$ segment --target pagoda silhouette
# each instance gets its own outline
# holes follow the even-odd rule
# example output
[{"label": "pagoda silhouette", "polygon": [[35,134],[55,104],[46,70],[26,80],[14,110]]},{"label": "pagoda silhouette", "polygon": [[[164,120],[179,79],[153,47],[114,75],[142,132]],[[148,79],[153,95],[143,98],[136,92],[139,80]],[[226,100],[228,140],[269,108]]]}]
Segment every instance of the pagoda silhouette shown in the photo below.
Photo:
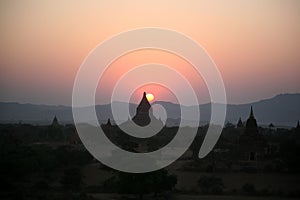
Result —
[{"label": "pagoda silhouette", "polygon": [[152,112],[151,105],[148,100],[146,96],[146,92],[144,92],[143,95],[142,99],[139,104],[137,108],[136,109],[136,114],[132,119],[133,122],[140,126],[144,126],[148,125],[151,121],[150,114],[152,118],[153,113]]},{"label": "pagoda silhouette", "polygon": [[237,128],[244,128],[243,122],[242,121],[240,117],[237,124]]},{"label": "pagoda silhouette", "polygon": [[156,118],[153,114],[152,106],[151,105],[146,96],[146,92],[143,92],[143,95],[141,100],[136,109],[136,112],[134,116],[130,119],[130,118],[125,122],[121,124],[121,126],[126,127],[134,131],[137,131],[136,126],[133,126],[133,124],[135,124],[142,128],[149,125],[150,126],[149,128],[161,127],[163,126],[163,122],[159,119]]},{"label": "pagoda silhouette", "polygon": [[[163,122],[159,119],[156,118],[153,114],[152,107],[150,103],[146,97],[146,92],[144,92],[141,100],[136,109],[136,113],[132,118],[128,118],[128,120],[121,124],[120,123],[120,128],[136,134],[142,136],[150,132],[154,132],[158,133],[164,126]],[[148,143],[150,141],[139,138],[133,137],[129,137],[126,133],[121,135],[119,131],[114,132],[112,128],[108,137],[113,138],[121,143],[122,148],[132,150],[135,152],[148,152],[149,148]],[[105,125],[106,129],[108,130],[109,125]]]},{"label": "pagoda silhouette", "polygon": [[55,127],[59,126],[59,123],[57,118],[56,115],[55,115],[52,122],[51,126]]},{"label": "pagoda silhouette", "polygon": [[247,119],[245,128],[243,133],[240,135],[239,140],[239,152],[242,160],[246,160],[253,161],[260,160],[264,159],[265,153],[265,151],[268,146],[268,145],[265,139],[261,133],[259,133],[257,122],[255,118],[252,106],[251,106],[249,118]]}]

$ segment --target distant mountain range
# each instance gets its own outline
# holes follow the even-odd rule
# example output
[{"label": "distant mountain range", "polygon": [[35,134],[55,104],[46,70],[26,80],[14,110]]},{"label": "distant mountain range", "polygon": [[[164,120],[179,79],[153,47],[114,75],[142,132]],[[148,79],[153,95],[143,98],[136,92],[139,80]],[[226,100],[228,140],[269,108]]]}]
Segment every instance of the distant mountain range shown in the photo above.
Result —
[{"label": "distant mountain range", "polygon": [[[249,114],[250,106],[253,106],[255,117],[260,125],[265,125],[272,123],[276,126],[295,126],[298,120],[300,120],[300,94],[281,94],[271,98],[251,103],[235,105],[231,104],[227,104],[227,110],[226,121],[235,124],[241,116],[243,121],[246,121]],[[72,108],[69,106],[59,106],[43,105],[25,104],[5,102],[0,102],[0,123],[17,123],[19,122],[37,124],[50,124],[55,114],[61,123],[73,123],[72,112]],[[167,125],[178,125],[180,119],[180,105],[168,102],[161,101],[152,103],[154,104],[159,104],[164,107],[168,115]],[[96,105],[96,111],[99,121],[102,123],[106,122],[108,118],[112,118],[111,104],[106,104],[104,105]],[[210,111],[211,103],[199,105],[201,115],[200,124],[207,123],[210,118]],[[119,108],[129,107],[129,111],[132,117],[133,116],[137,105],[135,104],[120,102],[114,102],[115,105],[121,107]],[[196,104],[195,106],[181,106],[187,112],[197,108]],[[195,119],[192,117],[189,119],[182,119],[187,124]],[[124,115],[122,119],[115,119],[119,121],[126,120],[128,116],[124,119]]]}]

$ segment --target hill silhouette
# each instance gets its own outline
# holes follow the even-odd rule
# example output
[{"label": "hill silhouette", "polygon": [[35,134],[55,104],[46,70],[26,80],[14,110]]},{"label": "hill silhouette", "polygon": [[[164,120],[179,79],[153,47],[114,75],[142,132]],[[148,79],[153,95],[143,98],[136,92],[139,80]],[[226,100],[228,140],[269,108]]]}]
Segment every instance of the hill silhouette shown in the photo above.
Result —
[{"label": "hill silhouette", "polygon": [[[248,116],[251,104],[254,108],[254,112],[259,124],[268,124],[272,122],[275,126],[295,126],[300,117],[300,94],[296,94],[281,94],[269,99],[266,99],[255,102],[243,104],[227,104],[227,110],[226,121],[236,124],[240,116],[244,122]],[[33,104],[22,104],[14,102],[0,102],[0,123],[17,123],[21,121],[25,123],[40,124],[49,124],[55,115],[56,115],[61,123],[73,123],[72,112],[72,108],[68,106],[37,105]],[[167,125],[176,125],[180,122],[180,105],[169,102],[159,101],[152,104],[161,104],[166,109],[168,116]],[[103,105],[96,105],[96,112],[101,123],[106,122],[108,118],[112,118],[111,104],[107,104]],[[210,117],[210,111],[211,103],[199,105],[201,116],[200,123],[205,123],[209,121]],[[132,117],[135,114],[136,104],[129,103],[129,110]],[[128,107],[128,103],[120,102],[114,102],[115,105],[121,108]],[[187,111],[197,108],[198,104],[194,106],[181,106],[181,107]],[[188,119],[183,119],[188,126],[189,121],[196,119],[192,117]],[[122,116],[118,121],[127,120],[128,116]]]}]

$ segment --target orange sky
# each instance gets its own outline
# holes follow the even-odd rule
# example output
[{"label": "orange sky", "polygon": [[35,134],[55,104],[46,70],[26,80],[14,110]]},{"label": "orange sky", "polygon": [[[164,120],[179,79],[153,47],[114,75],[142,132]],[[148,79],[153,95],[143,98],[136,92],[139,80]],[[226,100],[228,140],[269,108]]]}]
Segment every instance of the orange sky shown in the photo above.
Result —
[{"label": "orange sky", "polygon": [[[176,30],[191,37],[203,46],[214,60],[223,77],[229,103],[242,103],[270,97],[280,93],[300,92],[300,22],[300,0],[240,0],[228,1],[224,0],[196,1],[162,1],[158,0],[144,1],[71,1],[60,0],[46,1],[27,1],[7,0],[0,3],[0,91],[0,101],[12,101],[33,103],[70,105],[74,78],[80,65],[89,52],[99,43],[113,35],[130,29],[144,27],[160,27]],[[185,71],[185,65],[177,58],[164,52],[152,52],[135,52],[115,62],[115,68],[119,64],[131,66],[138,63],[148,62],[152,59],[171,64]],[[193,85],[201,90],[200,98],[201,102],[208,102],[207,93],[201,79]],[[167,95],[155,95],[161,99],[169,100]],[[194,76],[189,71],[186,76]]]}]

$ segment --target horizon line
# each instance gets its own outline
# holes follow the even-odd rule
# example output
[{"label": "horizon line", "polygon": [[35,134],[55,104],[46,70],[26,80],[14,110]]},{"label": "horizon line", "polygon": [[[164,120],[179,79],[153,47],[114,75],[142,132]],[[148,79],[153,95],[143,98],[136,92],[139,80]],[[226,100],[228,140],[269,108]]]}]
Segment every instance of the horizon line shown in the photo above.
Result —
[{"label": "horizon line", "polygon": [[[22,102],[12,101],[1,101],[0,99],[0,103],[14,103],[23,105],[28,104],[28,105],[47,106],[66,107],[72,107],[72,105],[55,104],[39,103]],[[278,96],[285,95],[300,95],[300,93],[294,92],[296,93],[280,93],[272,96],[272,97],[255,100],[250,102],[238,103],[228,103],[225,105],[237,105],[252,104],[257,103],[262,101],[267,100],[274,98]],[[84,107],[93,106],[99,106],[108,105],[112,103],[122,103],[133,104],[138,105],[138,103],[129,102],[119,101],[114,101],[112,102],[103,103],[103,104],[98,103],[94,105],[88,105]],[[189,105],[179,104],[187,107],[196,106],[208,104],[219,104],[221,103],[208,101],[209,102],[204,102],[200,104],[194,105]],[[150,104],[153,105],[157,102],[166,102],[180,105],[177,103],[175,103],[171,101],[163,100],[159,100],[161,101],[154,101],[154,102]]]}]

